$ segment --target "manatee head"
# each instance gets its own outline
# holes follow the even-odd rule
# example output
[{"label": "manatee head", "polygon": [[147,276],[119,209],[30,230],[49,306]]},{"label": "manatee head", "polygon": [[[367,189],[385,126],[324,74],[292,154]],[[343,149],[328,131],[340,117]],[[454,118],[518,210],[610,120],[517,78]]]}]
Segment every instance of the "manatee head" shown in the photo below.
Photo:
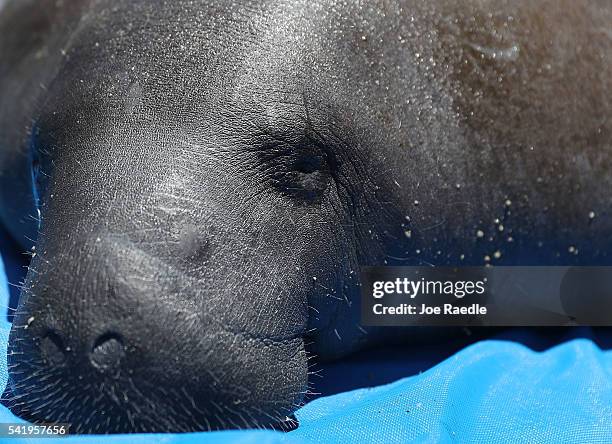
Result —
[{"label": "manatee head", "polygon": [[[40,95],[27,140],[31,162],[33,215],[36,220],[37,242],[11,333],[9,356],[12,402],[17,412],[33,421],[72,423],[74,432],[181,431],[278,426],[299,406],[307,392],[309,367],[305,345],[311,332],[324,322],[315,307],[345,301],[345,293],[356,289],[355,259],[349,249],[344,196],[348,193],[342,163],[332,131],[317,124],[326,117],[308,106],[313,97],[299,71],[308,67],[310,49],[300,40],[305,22],[287,6],[280,13],[263,4],[230,5],[225,2],[86,2],[89,3],[67,26],[62,46],[49,49],[48,69],[53,72]],[[271,22],[279,25],[278,36],[265,33]]]}]

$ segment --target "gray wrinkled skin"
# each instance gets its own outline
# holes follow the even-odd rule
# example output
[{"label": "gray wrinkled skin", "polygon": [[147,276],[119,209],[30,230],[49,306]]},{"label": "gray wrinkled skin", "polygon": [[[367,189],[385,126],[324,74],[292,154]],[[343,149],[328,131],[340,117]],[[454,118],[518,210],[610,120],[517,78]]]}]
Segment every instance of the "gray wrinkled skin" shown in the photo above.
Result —
[{"label": "gray wrinkled skin", "polygon": [[[486,1],[213,1],[18,1],[8,3],[0,19],[0,217],[7,230],[28,250],[38,238],[10,338],[9,364],[14,408],[30,420],[69,422],[77,432],[182,431],[277,425],[299,405],[307,392],[310,356],[332,359],[384,338],[384,333],[361,329],[358,315],[359,265],[408,264],[608,264],[611,238],[612,6],[604,0]],[[420,330],[404,332],[409,340],[429,333]]]}]

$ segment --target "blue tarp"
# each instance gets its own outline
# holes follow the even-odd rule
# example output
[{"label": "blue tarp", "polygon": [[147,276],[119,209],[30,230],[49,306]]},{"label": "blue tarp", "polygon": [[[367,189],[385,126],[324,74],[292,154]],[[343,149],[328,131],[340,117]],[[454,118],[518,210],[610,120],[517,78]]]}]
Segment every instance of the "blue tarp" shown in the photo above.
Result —
[{"label": "blue tarp", "polygon": [[[326,368],[328,389],[337,375],[346,381],[348,372],[360,385],[398,378],[395,382],[319,397],[301,408],[296,415],[301,426],[289,433],[269,431],[236,431],[183,434],[91,436],[44,440],[43,443],[104,443],[108,444],[158,442],[177,444],[238,442],[243,443],[365,443],[369,442],[484,443],[502,442],[515,443],[612,443],[612,351],[603,351],[593,342],[596,337],[589,329],[582,328],[556,340],[559,344],[539,352],[522,345],[519,341],[542,347],[542,341],[534,330],[514,330],[503,334],[506,339],[486,340],[469,345],[421,373],[415,373],[415,362],[425,368],[430,366],[423,361],[423,356],[444,356],[447,352],[433,348],[404,350],[395,354],[367,354]],[[10,325],[3,315],[0,319],[0,356],[5,356]],[[6,307],[8,303],[8,288],[3,266],[0,259],[0,306]],[[19,422],[7,409],[0,406],[0,422]],[[0,389],[7,381],[6,358],[0,360]],[[13,438],[5,442],[17,444],[36,441],[32,439]]]}]

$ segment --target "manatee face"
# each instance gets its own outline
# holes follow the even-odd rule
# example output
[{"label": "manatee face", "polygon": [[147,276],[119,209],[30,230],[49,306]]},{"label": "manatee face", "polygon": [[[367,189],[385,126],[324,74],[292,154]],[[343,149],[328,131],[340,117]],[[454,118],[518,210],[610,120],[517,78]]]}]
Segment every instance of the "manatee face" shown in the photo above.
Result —
[{"label": "manatee face", "polygon": [[306,392],[308,367],[304,344],[309,315],[308,294],[331,277],[339,255],[340,206],[335,178],[338,160],[309,126],[301,93],[275,91],[264,79],[280,75],[247,51],[246,34],[234,43],[235,35],[224,29],[232,19],[224,5],[149,5],[145,2],[126,2],[113,9],[110,2],[94,3],[78,25],[46,93],[32,131],[33,171],[41,218],[37,245],[12,331],[10,357],[12,389],[22,414],[36,421],[70,421],[79,432],[180,431],[277,425],[293,412]]},{"label": "manatee face", "polygon": [[[28,210],[40,226],[7,224],[14,234],[38,231],[37,242],[10,337],[9,365],[15,408],[31,420],[73,423],[73,432],[184,431],[279,425],[306,395],[310,356],[336,357],[356,349],[368,336],[358,323],[358,265],[411,264],[482,264],[485,256],[510,265],[530,256],[532,262],[550,264],[580,260],[605,261],[606,250],[599,241],[612,232],[606,218],[584,225],[579,218],[607,205],[612,155],[605,149],[610,128],[593,116],[611,110],[605,96],[612,76],[601,55],[610,53],[610,41],[583,46],[584,64],[572,63],[572,51],[563,46],[547,47],[558,29],[570,30],[578,42],[609,18],[586,1],[539,9],[517,1],[497,17],[478,2],[401,2],[394,4],[296,1],[252,2],[164,2],[98,0],[59,8],[49,44],[21,64],[26,72],[46,73],[31,90],[32,111],[15,125],[30,128],[23,144],[33,207]],[[565,256],[567,242],[581,242],[581,257]],[[554,15],[562,7],[568,15]]]},{"label": "manatee face", "polygon": [[[339,316],[337,306],[348,313],[355,308],[347,303],[357,291],[357,236],[376,236],[381,229],[370,214],[352,215],[367,208],[366,193],[374,193],[375,185],[352,180],[368,163],[351,161],[341,129],[345,123],[320,104],[322,90],[310,84],[332,53],[317,46],[332,40],[310,19],[329,20],[313,4],[239,5],[211,2],[158,4],[131,2],[93,2],[70,21],[69,38],[48,57],[52,73],[40,97],[29,136],[33,190],[40,221],[36,246],[11,333],[9,356],[14,409],[29,420],[73,423],[74,432],[183,431],[280,425],[299,405],[307,391],[308,361],[304,342],[317,343],[313,330],[343,338],[351,349],[358,326],[352,316]],[[368,223],[355,229],[360,217]],[[341,324],[351,325],[345,335]]]}]

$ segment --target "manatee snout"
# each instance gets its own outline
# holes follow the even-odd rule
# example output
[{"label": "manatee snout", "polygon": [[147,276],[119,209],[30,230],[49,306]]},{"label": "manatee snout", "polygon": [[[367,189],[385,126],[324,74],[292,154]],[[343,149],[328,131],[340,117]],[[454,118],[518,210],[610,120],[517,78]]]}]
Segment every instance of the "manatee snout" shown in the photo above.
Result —
[{"label": "manatee snout", "polygon": [[227,304],[214,301],[213,291],[184,272],[122,236],[99,234],[73,248],[48,245],[34,258],[11,333],[9,355],[11,404],[14,411],[30,421],[72,424],[71,432],[94,433],[149,431],[187,431],[252,427],[283,427],[283,421],[300,402],[306,382],[307,368],[301,334],[271,338],[225,320],[217,311]]}]

